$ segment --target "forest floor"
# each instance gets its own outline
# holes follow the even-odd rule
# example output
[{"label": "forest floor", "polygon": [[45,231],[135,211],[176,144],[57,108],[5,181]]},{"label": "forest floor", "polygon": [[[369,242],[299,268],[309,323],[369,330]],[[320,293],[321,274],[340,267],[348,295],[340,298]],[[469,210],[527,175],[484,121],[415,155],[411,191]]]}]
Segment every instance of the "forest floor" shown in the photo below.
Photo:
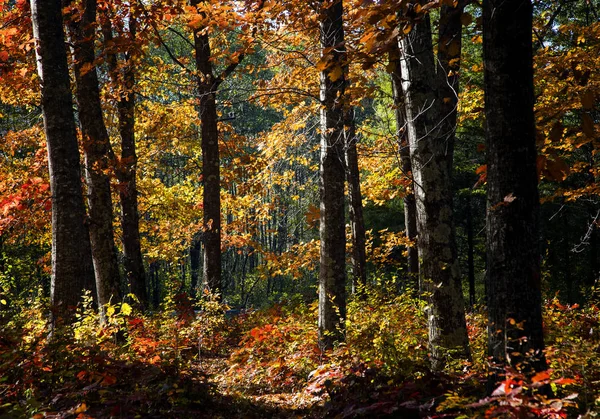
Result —
[{"label": "forest floor", "polygon": [[268,418],[320,417],[319,399],[303,391],[269,392],[241,388],[232,391],[221,377],[228,368],[228,358],[224,356],[204,357],[201,362],[190,364],[185,372],[150,366],[143,363],[109,362],[89,385],[84,377],[85,370],[81,370],[72,382],[53,383],[49,386],[39,385],[35,397],[29,392],[24,392],[23,399],[10,401],[2,396],[10,395],[9,385],[5,381],[0,387],[0,419],[32,418],[36,419],[47,418],[59,419],[74,418],[82,419],[93,418]]},{"label": "forest floor", "polygon": [[[9,312],[0,312],[0,419],[27,418],[81,419],[138,418],[346,418],[369,417],[437,418],[541,417],[554,418],[580,417],[592,418],[600,406],[600,310],[594,306],[583,309],[551,300],[545,306],[546,357],[551,369],[534,375],[510,369],[491,396],[487,387],[486,313],[473,311],[467,318],[473,359],[469,362],[457,360],[441,373],[429,371],[426,323],[421,301],[401,297],[375,296],[371,300],[349,304],[345,343],[330,352],[322,352],[317,345],[316,308],[311,304],[280,304],[231,319],[219,304],[208,302],[199,310],[185,299],[150,315],[141,315],[124,303],[108,311],[108,322],[100,327],[97,313],[85,306],[78,313],[75,323],[48,340],[44,306],[35,304]],[[551,393],[539,389],[551,387]]]}]

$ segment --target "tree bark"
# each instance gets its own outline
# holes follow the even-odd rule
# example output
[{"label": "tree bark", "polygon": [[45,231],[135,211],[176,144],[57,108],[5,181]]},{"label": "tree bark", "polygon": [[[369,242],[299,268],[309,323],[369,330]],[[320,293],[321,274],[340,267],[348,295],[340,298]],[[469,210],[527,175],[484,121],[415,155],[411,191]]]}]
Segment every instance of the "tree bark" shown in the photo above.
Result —
[{"label": "tree bark", "polygon": [[360,174],[358,160],[356,127],[353,109],[347,109],[345,115],[346,119],[345,124],[345,147],[346,175],[348,184],[349,216],[352,238],[352,251],[351,255],[352,277],[352,283],[353,293],[365,288],[367,282],[366,267],[366,238],[361,190],[360,185]]},{"label": "tree bark", "polygon": [[[135,131],[135,95],[134,88],[136,80],[134,61],[131,53],[125,53],[125,62],[121,80],[119,73],[117,55],[115,51],[107,51],[107,62],[112,83],[116,87],[124,84],[124,92],[117,102],[119,135],[121,139],[121,155],[119,164],[116,170],[116,174],[119,184],[119,194],[121,210],[121,226],[123,236],[122,240],[125,274],[132,292],[137,298],[142,309],[146,308],[149,303],[146,274],[143,259],[139,229],[138,195],[137,184],[137,161]],[[112,28],[108,17],[103,23],[102,27],[105,43],[110,44],[113,40]],[[129,19],[129,33],[132,43],[136,37],[136,18],[130,14]]]},{"label": "tree bark", "polygon": [[320,73],[321,126],[320,193],[320,260],[319,283],[319,345],[326,350],[332,348],[335,342],[344,340],[344,320],[346,316],[345,222],[344,209],[345,164],[344,153],[344,135],[345,91],[346,83],[344,71],[346,57],[343,27],[343,6],[341,0],[330,2],[322,2],[320,29],[320,39],[323,56],[328,56],[327,68]]},{"label": "tree bark", "polygon": [[41,80],[42,106],[47,144],[52,200],[52,269],[50,299],[51,305],[51,329],[72,319],[73,309],[79,302],[84,289],[92,290],[94,286],[94,274],[88,230],[85,220],[85,209],[81,181],[81,169],[67,61],[65,38],[63,30],[61,0],[46,1],[34,0],[31,4],[34,36],[36,40],[36,50],[38,74]]},{"label": "tree bark", "polygon": [[[211,60],[211,48],[208,34],[205,28],[194,29],[195,60],[198,73],[197,85],[199,100],[199,109],[201,124],[201,135],[203,190],[203,281],[212,293],[220,293],[221,289],[221,218],[220,183],[220,161],[219,152],[216,97],[219,81],[214,75]],[[191,5],[196,6],[204,1],[198,0],[191,0]]]},{"label": "tree bark", "polygon": [[472,198],[470,192],[466,198],[467,235],[468,259],[468,271],[469,293],[469,304],[472,309],[476,303],[475,280],[474,257],[474,233],[473,228],[472,205]]},{"label": "tree bark", "polygon": [[418,232],[418,249],[420,260],[420,288],[426,292],[429,305],[428,315],[429,337],[432,367],[437,370],[443,368],[449,357],[469,358],[469,350],[460,272],[455,241],[452,200],[452,169],[457,97],[456,90],[449,92],[453,82],[452,77],[448,78],[449,70],[448,65],[451,56],[460,59],[460,46],[449,48],[450,42],[460,38],[460,13],[458,13],[458,34],[454,33],[453,21],[447,14],[453,12],[453,8],[444,7],[441,11],[440,24],[440,43],[438,49],[438,67],[434,58],[429,15],[423,17],[408,36],[400,40],[401,60],[407,129],[415,189]]},{"label": "tree bark", "polygon": [[409,142],[407,137],[406,118],[404,108],[404,99],[402,89],[402,74],[400,56],[400,51],[397,47],[392,50],[389,57],[391,65],[390,75],[392,82],[393,97],[397,134],[397,138],[402,168],[402,174],[410,179],[410,188],[407,190],[403,199],[405,224],[405,236],[414,244],[408,247],[407,267],[408,279],[416,296],[419,291],[419,266],[417,238],[417,218],[416,203],[414,191],[414,183],[412,180],[412,166],[410,158]]},{"label": "tree bark", "polygon": [[71,16],[67,24],[72,44],[76,86],[76,99],[83,138],[83,146],[85,161],[85,171],[90,219],[90,236],[98,297],[100,308],[112,301],[116,302],[121,300],[119,267],[114,239],[113,223],[113,209],[110,183],[111,157],[114,156],[104,122],[101,104],[98,79],[94,62],[95,58],[94,45],[96,24],[96,0],[84,0],[81,16]]},{"label": "tree bark", "polygon": [[539,237],[539,202],[537,186],[532,49],[532,5],[530,0],[483,0],[484,67],[487,158],[487,299],[489,319],[488,350],[500,376],[506,364],[515,366],[524,363],[526,367],[541,370],[547,368],[543,353],[544,345],[542,327]]}]

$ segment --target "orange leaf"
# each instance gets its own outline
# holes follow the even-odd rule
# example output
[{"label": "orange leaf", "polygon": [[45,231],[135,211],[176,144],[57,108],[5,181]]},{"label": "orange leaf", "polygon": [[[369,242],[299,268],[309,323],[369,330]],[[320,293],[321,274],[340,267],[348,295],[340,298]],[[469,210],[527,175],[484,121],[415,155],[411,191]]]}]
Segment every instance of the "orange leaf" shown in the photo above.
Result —
[{"label": "orange leaf", "polygon": [[326,56],[321,57],[321,58],[315,65],[316,69],[319,71],[323,71],[327,68],[329,60],[330,57],[326,55]]},{"label": "orange leaf", "polygon": [[532,382],[535,383],[542,381],[548,380],[550,377],[550,375],[548,371],[541,371],[543,372],[536,373],[532,378]]},{"label": "orange leaf", "polygon": [[74,413],[75,413],[79,414],[84,412],[87,411],[87,406],[85,402],[83,402],[75,409]]},{"label": "orange leaf", "polygon": [[343,70],[342,70],[341,66],[337,65],[329,72],[328,77],[329,77],[331,81],[335,81],[341,78],[343,74]]},{"label": "orange leaf", "polygon": [[575,379],[567,378],[561,378],[554,381],[554,383],[558,385],[562,385],[575,384],[577,381]]}]

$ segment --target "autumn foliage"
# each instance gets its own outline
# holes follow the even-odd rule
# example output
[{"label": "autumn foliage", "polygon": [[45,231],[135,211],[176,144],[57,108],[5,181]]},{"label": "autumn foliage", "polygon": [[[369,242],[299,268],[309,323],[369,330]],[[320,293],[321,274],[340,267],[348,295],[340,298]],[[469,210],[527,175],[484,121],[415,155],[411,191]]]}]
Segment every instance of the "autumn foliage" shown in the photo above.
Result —
[{"label": "autumn foliage", "polygon": [[[486,312],[486,212],[508,207],[520,199],[511,193],[491,205],[485,198],[487,183],[481,2],[344,0],[344,57],[333,61],[340,49],[321,46],[319,23],[334,1],[263,0],[228,1],[98,0],[92,61],[80,66],[67,39],[69,72],[97,72],[102,114],[111,147],[101,164],[90,165],[109,180],[120,294],[99,310],[96,293],[86,292],[77,306],[68,307],[74,321],[48,333],[52,279],[52,200],[30,2],[0,0],[0,418],[271,417],[592,418],[600,413],[600,315],[598,285],[600,266],[600,230],[598,137],[600,130],[600,9],[595,1],[533,1],[535,121],[540,210],[541,285],[546,371],[532,371],[527,362],[535,355],[507,350],[508,364],[492,379],[487,335],[494,332]],[[434,277],[429,291],[418,288],[416,274],[408,272],[407,252],[418,243],[406,237],[405,199],[418,188],[412,172],[401,165],[407,125],[398,120],[391,78],[394,48],[428,18],[435,34],[443,10],[461,5],[462,44],[460,63],[448,76],[460,75],[451,186],[454,226],[447,231],[456,239],[464,292],[470,352],[467,360],[450,351],[441,370],[432,369],[428,327],[431,290],[441,287]],[[325,351],[318,345],[318,280],[321,252],[320,137],[328,133],[320,126],[322,81],[348,81],[339,96],[353,115],[366,233],[367,285],[347,284],[347,314],[333,349]],[[221,276],[217,295],[202,280],[206,232],[211,228],[205,216],[200,85],[208,80],[196,66],[194,41],[205,35],[209,41],[218,127]],[[125,272],[121,198],[135,193],[147,301],[142,304],[134,294]],[[135,151],[124,157],[122,105],[132,98],[131,128]],[[72,0],[63,9],[65,26],[81,19],[84,1]],[[346,224],[346,273],[351,276],[352,229]],[[82,127],[77,128],[81,158],[86,147]],[[88,213],[83,224],[88,229],[95,221]],[[437,55],[439,40],[434,34],[433,50]],[[506,325],[524,328],[512,318]],[[510,359],[525,360],[510,366]]]}]

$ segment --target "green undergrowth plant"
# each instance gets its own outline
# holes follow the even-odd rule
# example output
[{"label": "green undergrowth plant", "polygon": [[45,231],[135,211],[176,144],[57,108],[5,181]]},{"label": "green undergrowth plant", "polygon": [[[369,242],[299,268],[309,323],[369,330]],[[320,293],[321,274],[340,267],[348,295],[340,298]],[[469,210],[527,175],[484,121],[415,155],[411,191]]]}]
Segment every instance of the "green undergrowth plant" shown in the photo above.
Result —
[{"label": "green undergrowth plant", "polygon": [[424,314],[424,300],[412,298],[407,294],[398,295],[393,286],[393,284],[382,288],[372,288],[363,290],[361,294],[365,298],[353,297],[348,306],[348,316],[346,322],[346,344],[340,347],[335,355],[340,358],[368,364],[372,367],[377,368],[381,373],[391,377],[409,376],[422,374],[427,368],[427,337],[426,320]]}]

